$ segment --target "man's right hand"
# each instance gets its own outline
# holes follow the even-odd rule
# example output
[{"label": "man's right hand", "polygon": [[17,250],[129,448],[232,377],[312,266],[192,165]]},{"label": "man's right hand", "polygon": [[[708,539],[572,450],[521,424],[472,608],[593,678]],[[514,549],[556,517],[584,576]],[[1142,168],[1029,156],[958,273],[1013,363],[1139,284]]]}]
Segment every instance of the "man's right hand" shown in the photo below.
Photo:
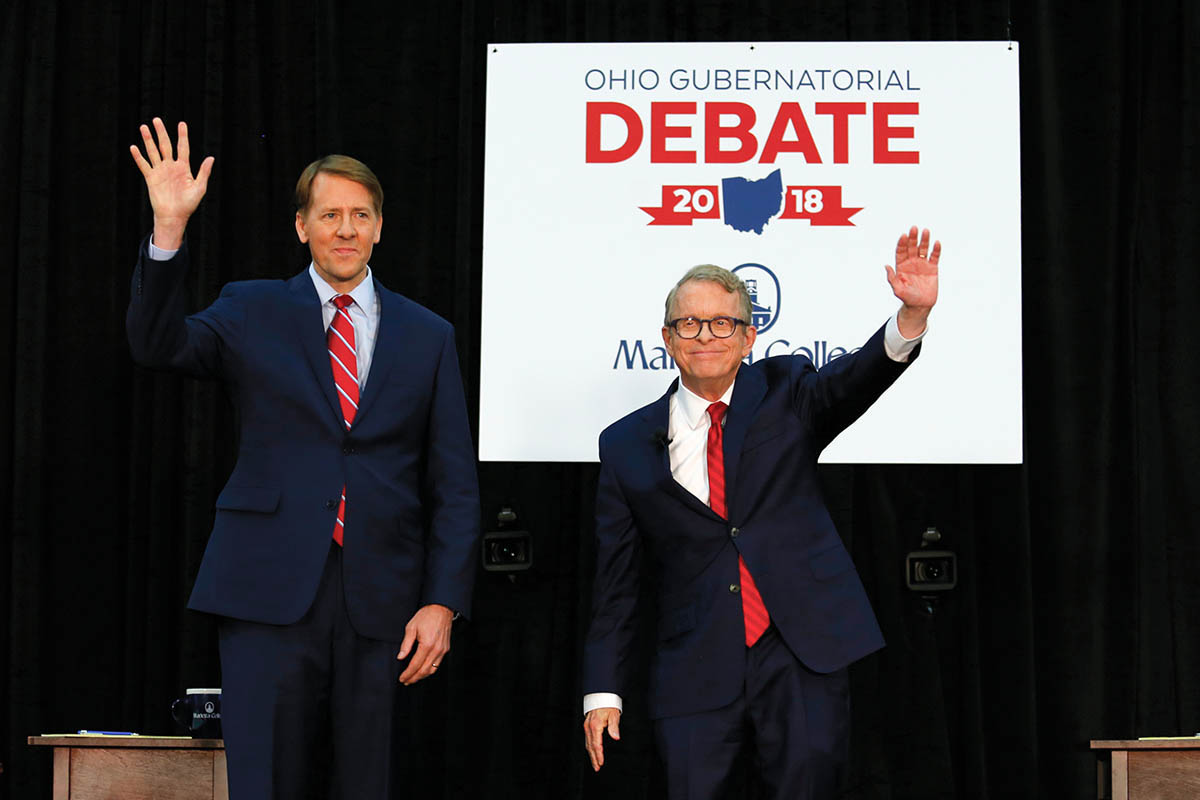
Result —
[{"label": "man's right hand", "polygon": [[146,153],[144,158],[136,145],[131,145],[130,150],[136,164],[144,177],[154,215],[154,245],[165,250],[175,250],[181,246],[187,222],[206,192],[208,180],[214,161],[212,156],[205,158],[196,175],[192,175],[189,161],[190,153],[186,123],[182,121],[178,124],[178,154],[173,154],[172,145],[161,118],[156,117],[152,120],[157,136],[157,147],[147,124],[140,125],[140,130]]},{"label": "man's right hand", "polygon": [[587,714],[584,721],[585,745],[594,771],[598,771],[604,763],[603,742],[603,734],[606,729],[613,740],[619,740],[619,720],[622,712],[614,707],[602,707],[594,709]]}]

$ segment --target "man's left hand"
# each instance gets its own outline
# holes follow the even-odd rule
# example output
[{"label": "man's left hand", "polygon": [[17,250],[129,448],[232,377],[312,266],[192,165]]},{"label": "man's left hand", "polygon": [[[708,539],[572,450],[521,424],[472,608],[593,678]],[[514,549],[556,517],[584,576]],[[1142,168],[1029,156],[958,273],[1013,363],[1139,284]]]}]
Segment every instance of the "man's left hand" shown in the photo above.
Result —
[{"label": "man's left hand", "polygon": [[437,604],[430,604],[420,608],[406,625],[405,634],[397,659],[402,661],[416,647],[409,664],[399,677],[399,683],[406,685],[411,685],[436,673],[442,659],[450,648],[451,630],[454,613],[450,608]]},{"label": "man's left hand", "polygon": [[934,241],[930,248],[930,232],[927,228],[918,236],[918,228],[914,225],[907,234],[900,237],[896,247],[895,268],[886,265],[887,277],[895,295],[903,304],[897,318],[900,334],[906,338],[914,338],[924,331],[928,315],[937,301],[938,291],[938,265],[941,253],[940,241]]}]

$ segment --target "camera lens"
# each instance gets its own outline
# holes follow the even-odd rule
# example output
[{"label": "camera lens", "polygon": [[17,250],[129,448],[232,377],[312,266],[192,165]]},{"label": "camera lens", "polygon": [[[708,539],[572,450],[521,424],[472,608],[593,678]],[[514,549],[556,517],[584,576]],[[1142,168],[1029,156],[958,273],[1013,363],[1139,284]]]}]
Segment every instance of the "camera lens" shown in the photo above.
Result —
[{"label": "camera lens", "polygon": [[506,531],[485,533],[482,549],[483,568],[489,571],[510,572],[528,570],[532,565],[533,548],[530,534],[525,531]]},{"label": "camera lens", "polygon": [[513,564],[522,563],[527,560],[527,553],[524,541],[516,539],[498,539],[488,542],[487,557],[490,563],[497,564]]},{"label": "camera lens", "polygon": [[909,589],[916,591],[944,591],[954,588],[956,584],[956,557],[952,551],[935,551],[923,550],[909,553],[906,562],[906,581]]}]

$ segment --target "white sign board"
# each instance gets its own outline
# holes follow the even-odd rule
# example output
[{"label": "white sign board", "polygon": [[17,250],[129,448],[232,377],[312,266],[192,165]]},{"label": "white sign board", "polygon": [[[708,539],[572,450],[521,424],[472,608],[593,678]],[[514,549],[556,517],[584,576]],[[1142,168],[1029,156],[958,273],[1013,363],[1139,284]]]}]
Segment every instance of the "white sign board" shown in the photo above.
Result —
[{"label": "white sign board", "polygon": [[943,244],[939,297],[919,359],[871,409],[824,451],[823,462],[1020,463],[1022,456],[1020,196],[1018,50],[1001,41],[920,43],[500,44],[489,46],[483,256],[480,459],[507,461],[595,461],[599,431],[617,419],[662,395],[678,372],[661,345],[664,297],[687,268],[704,262],[725,266],[753,284],[758,335],[752,360],[792,353],[807,355],[819,366],[862,345],[899,307],[885,278],[899,235],[913,225],[928,227]]}]

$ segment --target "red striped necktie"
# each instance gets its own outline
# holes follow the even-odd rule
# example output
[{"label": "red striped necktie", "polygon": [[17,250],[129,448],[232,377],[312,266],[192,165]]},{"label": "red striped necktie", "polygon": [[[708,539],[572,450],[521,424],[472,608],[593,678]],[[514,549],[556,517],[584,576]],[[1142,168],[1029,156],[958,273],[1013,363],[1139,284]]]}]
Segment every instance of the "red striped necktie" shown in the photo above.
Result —
[{"label": "red striped necktie", "polygon": [[[727,519],[725,492],[722,419],[728,407],[724,402],[714,402],[707,409],[710,419],[707,441],[707,461],[709,484],[709,506],[720,516]],[[743,559],[739,553],[738,562],[741,585],[740,592],[742,598],[746,647],[753,646],[769,626],[770,619],[758,589]]]},{"label": "red striped necktie", "polygon": [[[350,295],[337,295],[332,300],[336,308],[334,317],[327,333],[327,345],[345,427],[349,429],[353,423],[359,402],[359,388],[354,327],[346,307],[354,302]],[[342,545],[345,514],[345,486],[343,488],[332,538],[338,545]]]}]

